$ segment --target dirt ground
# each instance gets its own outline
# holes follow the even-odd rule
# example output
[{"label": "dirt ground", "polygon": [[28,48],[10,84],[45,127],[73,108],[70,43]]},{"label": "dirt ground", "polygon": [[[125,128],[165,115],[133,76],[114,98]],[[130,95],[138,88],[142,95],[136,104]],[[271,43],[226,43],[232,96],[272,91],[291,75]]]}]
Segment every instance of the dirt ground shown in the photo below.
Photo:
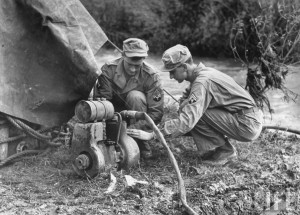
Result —
[{"label": "dirt ground", "polygon": [[[61,147],[55,149],[43,156],[30,156],[9,164],[0,169],[0,214],[67,214],[179,214],[185,214],[184,209],[179,200],[177,177],[168,157],[166,150],[159,142],[154,141],[150,142],[154,152],[154,158],[149,160],[141,159],[139,166],[126,171],[115,171],[111,172],[117,179],[117,183],[113,192],[105,194],[108,189],[110,182],[110,171],[103,172],[93,179],[79,177],[72,169],[71,153],[69,142],[65,141]],[[166,139],[175,156],[185,183],[188,205],[200,214],[299,214],[300,192],[300,150],[299,139],[296,135],[273,131],[263,131],[258,140],[251,143],[244,143],[232,141],[236,147],[239,155],[238,160],[221,167],[214,167],[202,164],[192,139],[188,137],[182,137],[174,139]],[[141,182],[129,187],[126,179],[128,175]]]},{"label": "dirt ground", "polygon": [[[154,158],[149,160],[141,159],[140,164],[128,171],[106,171],[91,179],[79,177],[72,169],[70,143],[67,137],[61,146],[42,156],[31,156],[9,163],[5,166],[0,168],[0,214],[28,214],[32,215],[39,214],[66,214],[148,214],[186,214],[178,198],[178,184],[175,172],[172,167],[165,148],[158,142],[153,140],[150,144],[154,153]],[[166,139],[178,163],[186,188],[188,205],[200,214],[218,214],[222,215],[241,214],[300,214],[300,153],[299,136],[274,130],[270,131],[264,130],[256,141],[245,143],[238,142],[231,140],[238,150],[238,160],[221,167],[215,167],[204,165],[199,157],[191,137],[182,137],[174,139]],[[110,184],[110,172],[118,179],[115,189],[110,194],[105,194]],[[176,111],[176,105],[169,105],[166,109],[166,117],[171,117]],[[130,187],[126,180],[128,176],[142,182]],[[297,112],[300,106],[296,104],[294,108]],[[165,82],[168,88],[173,82]],[[243,75],[239,75],[239,79],[243,80]],[[241,70],[237,67],[235,71]],[[287,110],[285,106],[282,111]]]}]

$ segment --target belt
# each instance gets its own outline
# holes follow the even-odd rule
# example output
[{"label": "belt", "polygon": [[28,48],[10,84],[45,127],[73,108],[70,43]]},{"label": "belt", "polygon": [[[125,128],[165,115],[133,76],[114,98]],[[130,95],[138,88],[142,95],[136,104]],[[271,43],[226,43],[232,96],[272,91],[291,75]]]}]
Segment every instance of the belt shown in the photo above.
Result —
[{"label": "belt", "polygon": [[235,112],[236,114],[240,115],[244,115],[248,113],[255,112],[259,110],[260,109],[256,107],[252,107],[247,109],[242,109]]}]

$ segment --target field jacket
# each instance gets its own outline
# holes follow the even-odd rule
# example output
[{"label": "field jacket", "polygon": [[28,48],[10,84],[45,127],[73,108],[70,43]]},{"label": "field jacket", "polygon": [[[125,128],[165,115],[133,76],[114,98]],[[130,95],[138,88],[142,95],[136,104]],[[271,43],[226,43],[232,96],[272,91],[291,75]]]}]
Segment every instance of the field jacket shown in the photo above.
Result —
[{"label": "field jacket", "polygon": [[132,77],[127,81],[126,80],[123,62],[124,62],[123,58],[119,58],[115,60],[107,63],[101,68],[102,72],[98,79],[98,84],[96,93],[96,97],[103,97],[111,101],[113,97],[117,96],[126,102],[127,93],[133,90],[136,90],[144,93],[146,97],[147,107],[147,113],[153,120],[156,124],[160,122],[162,118],[163,114],[163,110],[164,94],[162,88],[160,77],[158,73],[155,69],[145,62],[142,65],[141,69],[136,75]]},{"label": "field jacket", "polygon": [[221,108],[228,111],[228,112],[235,113],[239,110],[255,107],[255,102],[251,96],[243,87],[238,84],[229,76],[215,69],[207,67],[200,63],[193,72],[193,78],[189,88],[185,95],[189,95],[182,98],[186,100],[186,105],[181,108],[178,118],[170,120],[164,123],[162,130],[164,134],[175,137],[186,133],[193,129],[196,124],[203,115],[207,109],[217,108]]}]

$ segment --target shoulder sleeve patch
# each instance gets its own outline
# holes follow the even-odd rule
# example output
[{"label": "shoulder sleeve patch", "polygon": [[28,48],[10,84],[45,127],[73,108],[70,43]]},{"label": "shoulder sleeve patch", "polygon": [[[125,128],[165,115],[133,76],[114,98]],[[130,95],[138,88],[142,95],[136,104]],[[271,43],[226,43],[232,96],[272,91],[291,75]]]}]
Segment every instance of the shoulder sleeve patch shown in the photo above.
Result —
[{"label": "shoulder sleeve patch", "polygon": [[161,100],[162,96],[161,90],[157,89],[156,89],[153,94],[153,99],[155,102],[159,102]]},{"label": "shoulder sleeve patch", "polygon": [[193,93],[189,96],[189,104],[195,103],[198,99],[196,95]]}]

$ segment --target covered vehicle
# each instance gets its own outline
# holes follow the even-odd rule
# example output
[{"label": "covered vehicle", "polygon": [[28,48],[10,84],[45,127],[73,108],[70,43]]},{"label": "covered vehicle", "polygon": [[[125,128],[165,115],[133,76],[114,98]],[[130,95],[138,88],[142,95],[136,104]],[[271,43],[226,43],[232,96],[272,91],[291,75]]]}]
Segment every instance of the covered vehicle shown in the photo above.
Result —
[{"label": "covered vehicle", "polygon": [[[83,116],[96,111],[97,120],[85,120],[74,125],[71,144],[74,170],[81,175],[95,176],[108,165],[120,168],[128,168],[138,163],[140,155],[137,143],[126,134],[126,123],[118,113],[114,113],[114,107],[107,101],[86,101],[100,73],[95,57],[99,50],[108,39],[103,31],[78,0],[7,0],[0,2],[0,167],[12,159],[24,154],[40,153],[41,149],[62,145],[62,142],[54,142],[60,138],[59,134],[44,135],[45,128],[57,127],[69,121],[74,115],[76,104],[81,104],[76,112]],[[91,110],[84,111],[91,106]]]},{"label": "covered vehicle", "polygon": [[87,99],[97,77],[100,73],[94,56],[107,40],[106,35],[80,2],[76,0],[7,0],[0,3],[0,112],[37,124],[47,127],[56,126],[68,121],[74,114],[75,105],[79,100]]}]

